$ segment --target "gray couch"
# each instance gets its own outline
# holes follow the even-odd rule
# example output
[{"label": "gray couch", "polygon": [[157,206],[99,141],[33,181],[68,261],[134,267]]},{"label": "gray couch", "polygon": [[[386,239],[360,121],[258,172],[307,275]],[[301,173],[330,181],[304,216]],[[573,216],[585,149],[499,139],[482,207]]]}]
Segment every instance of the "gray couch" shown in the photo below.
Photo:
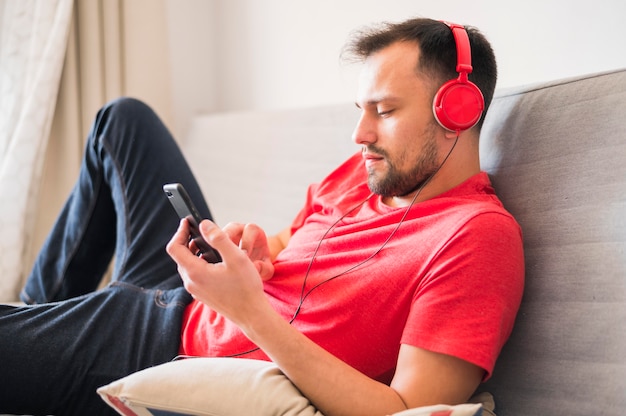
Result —
[{"label": "gray couch", "polygon": [[[498,91],[487,117],[481,138],[482,166],[489,173],[504,204],[516,217],[524,230],[527,272],[526,291],[514,333],[505,348],[492,379],[481,388],[494,393],[498,416],[571,415],[621,415],[626,413],[626,69],[512,89]],[[198,116],[183,146],[199,178],[218,222],[224,223],[231,220],[258,222],[272,232],[286,226],[303,200],[306,183],[317,180],[356,149],[349,139],[357,114],[352,104],[308,109]]]},{"label": "gray couch", "polygon": [[489,115],[482,137],[483,163],[504,203],[520,222],[525,234],[527,281],[524,299],[514,333],[502,355],[492,380],[484,387],[495,395],[501,415],[622,415],[626,413],[626,71],[618,71],[500,93]]}]

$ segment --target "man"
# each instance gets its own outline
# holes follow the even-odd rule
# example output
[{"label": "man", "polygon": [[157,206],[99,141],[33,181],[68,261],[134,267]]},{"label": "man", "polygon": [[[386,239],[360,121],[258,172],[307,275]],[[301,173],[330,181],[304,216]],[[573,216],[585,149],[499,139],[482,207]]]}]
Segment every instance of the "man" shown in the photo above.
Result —
[{"label": "man", "polygon": [[[306,396],[326,415],[381,415],[427,404],[464,402],[492,371],[497,355],[509,335],[520,302],[523,282],[523,257],[520,228],[500,204],[479,165],[478,140],[483,108],[489,105],[495,84],[495,60],[488,42],[477,32],[427,19],[414,19],[361,34],[349,49],[364,61],[356,103],[362,113],[352,138],[363,149],[308,191],[306,204],[291,225],[278,235],[270,238],[255,224],[227,224],[222,230],[209,221],[201,222],[201,233],[224,260],[212,265],[197,256],[197,247],[189,241],[188,223],[182,220],[175,232],[170,228],[171,210],[159,187],[168,182],[183,182],[204,216],[210,218],[209,211],[181,154],[154,114],[140,103],[125,98],[102,108],[91,131],[80,179],[39,257],[21,297],[40,306],[3,309],[0,315],[2,373],[0,391],[9,392],[0,412],[78,413],[98,406],[94,388],[136,370],[172,359],[177,354],[272,359]],[[83,295],[94,288],[114,249],[116,282],[104,291]],[[451,105],[439,102],[441,85],[452,79],[463,95]],[[465,62],[470,47],[461,43],[468,32],[473,68]],[[467,72],[483,93],[467,88]],[[167,251],[176,264],[161,252],[167,240]]]}]

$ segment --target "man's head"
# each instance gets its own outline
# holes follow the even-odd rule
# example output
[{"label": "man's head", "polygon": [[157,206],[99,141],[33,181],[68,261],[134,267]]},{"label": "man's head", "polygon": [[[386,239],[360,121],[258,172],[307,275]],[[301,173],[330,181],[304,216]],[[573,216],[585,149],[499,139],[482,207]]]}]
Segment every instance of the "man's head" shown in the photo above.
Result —
[{"label": "man's head", "polygon": [[[362,147],[372,191],[381,195],[390,203],[402,204],[422,186],[430,182],[428,190],[424,190],[425,198],[431,197],[456,185],[478,171],[478,134],[482,120],[458,141],[458,149],[453,155],[457,133],[446,130],[438,124],[433,113],[433,97],[442,84],[459,76],[456,70],[456,44],[451,29],[444,23],[428,19],[413,19],[402,23],[384,25],[358,34],[345,50],[363,62],[356,103],[362,113],[353,135],[354,141]],[[495,59],[489,43],[474,29],[469,29],[469,37],[472,48],[472,64],[476,63],[470,78],[483,92],[486,108],[491,101],[496,79]],[[431,181],[435,172],[438,177]]]},{"label": "man's head", "polygon": [[[457,78],[456,66],[457,62],[456,44],[451,29],[444,22],[425,18],[415,18],[397,23],[386,23],[368,28],[356,33],[344,50],[345,56],[365,60],[371,55],[397,42],[412,42],[419,46],[420,56],[415,73],[433,81],[433,95],[439,87],[449,80]],[[473,70],[469,78],[481,91],[484,97],[485,105],[483,116],[477,125],[479,131],[482,125],[485,114],[492,100],[497,78],[497,66],[495,56],[490,44],[484,36],[475,28],[466,25],[465,29],[469,37]]]}]

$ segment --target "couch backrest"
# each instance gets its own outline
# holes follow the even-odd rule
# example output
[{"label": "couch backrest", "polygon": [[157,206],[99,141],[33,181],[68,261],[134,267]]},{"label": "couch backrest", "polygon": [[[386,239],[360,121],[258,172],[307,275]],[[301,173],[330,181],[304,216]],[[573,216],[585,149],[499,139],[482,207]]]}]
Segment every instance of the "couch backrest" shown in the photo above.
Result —
[{"label": "couch backrest", "polygon": [[354,105],[341,105],[270,111],[224,113],[196,117],[182,147],[206,197],[213,215],[219,224],[224,225],[229,221],[252,222],[262,225],[267,233],[275,233],[289,226],[304,202],[308,185],[322,179],[359,148],[350,139],[359,113]]},{"label": "couch backrest", "polygon": [[484,388],[495,395],[498,416],[565,415],[623,415],[626,410],[626,71],[622,70],[498,93],[488,114],[481,138],[482,167],[489,172],[499,197],[521,224],[524,233],[526,262],[526,290],[515,330],[498,363],[493,377]]}]

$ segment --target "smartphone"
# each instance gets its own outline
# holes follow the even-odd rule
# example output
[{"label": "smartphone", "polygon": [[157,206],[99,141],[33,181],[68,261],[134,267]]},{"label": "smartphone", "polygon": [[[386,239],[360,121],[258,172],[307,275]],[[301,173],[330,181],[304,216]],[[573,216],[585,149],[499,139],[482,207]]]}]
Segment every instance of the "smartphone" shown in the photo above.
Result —
[{"label": "smartphone", "polygon": [[199,225],[203,218],[202,218],[182,184],[178,183],[172,183],[163,185],[163,190],[179,217],[188,219],[191,237],[200,251],[196,254],[200,257],[211,263],[217,263],[222,261],[220,254],[206,242],[199,232]]}]

